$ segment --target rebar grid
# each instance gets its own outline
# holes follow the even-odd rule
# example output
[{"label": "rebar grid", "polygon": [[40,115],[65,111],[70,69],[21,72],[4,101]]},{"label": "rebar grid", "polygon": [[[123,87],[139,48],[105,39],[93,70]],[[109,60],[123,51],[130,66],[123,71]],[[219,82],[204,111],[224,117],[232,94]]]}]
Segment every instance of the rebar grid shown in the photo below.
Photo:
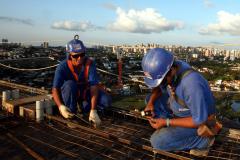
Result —
[{"label": "rebar grid", "polygon": [[[217,136],[217,140],[216,140],[214,145],[210,148],[209,155],[205,157],[196,157],[189,154],[190,153],[185,151],[176,152],[174,152],[178,154],[187,157],[197,159],[240,159],[240,141],[239,143],[240,136],[240,132],[239,130],[225,129],[227,128],[224,129],[228,131],[227,132],[225,131]],[[132,126],[140,123],[145,120],[145,119],[130,113],[124,114],[127,112],[116,109],[113,110],[109,111],[108,111],[114,119],[119,119],[122,121],[132,122]],[[148,131],[148,133],[150,134],[153,132],[149,132],[152,129],[146,128],[148,127],[142,125],[141,128],[143,128]],[[111,125],[107,127],[111,128]],[[134,121],[135,119],[135,123],[133,123]],[[141,139],[145,139],[145,136],[144,138]],[[142,123],[145,124],[147,123]]]},{"label": "rebar grid", "polygon": [[[146,160],[155,159],[157,160],[162,159],[211,159],[215,160],[217,159],[221,160],[230,159],[240,159],[240,132],[237,130],[225,129],[225,132],[221,132],[216,138],[215,144],[211,148],[207,157],[197,157],[190,155],[188,151],[169,152],[154,150],[151,147],[149,139],[154,130],[150,127],[145,119],[130,113],[125,114],[126,110],[124,113],[115,110],[109,111],[101,115],[103,123],[102,127],[98,129],[94,129],[82,122],[76,124],[73,123],[77,129],[71,129],[65,125],[70,122],[59,117],[51,116],[46,116],[49,120],[39,124],[12,118],[8,121],[12,121],[12,127],[9,125],[15,136],[41,156],[47,159],[80,159],[84,160],[88,159],[92,160],[103,159],[111,160],[116,159],[142,159]],[[1,149],[0,152],[0,159],[6,159],[1,154]],[[24,151],[18,148],[19,153]],[[26,153],[20,153],[25,156],[26,158]],[[25,159],[30,159],[33,157],[29,157]]]}]

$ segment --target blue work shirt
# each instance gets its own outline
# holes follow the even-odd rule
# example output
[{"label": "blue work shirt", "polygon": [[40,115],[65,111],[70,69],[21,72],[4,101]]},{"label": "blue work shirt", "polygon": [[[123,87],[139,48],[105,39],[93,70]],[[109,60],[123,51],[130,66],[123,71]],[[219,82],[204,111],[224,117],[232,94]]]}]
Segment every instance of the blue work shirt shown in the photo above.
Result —
[{"label": "blue work shirt", "polygon": [[[184,101],[187,106],[187,108],[182,106],[175,101],[174,99],[170,101],[170,107],[172,110],[174,115],[178,117],[187,117],[191,116],[193,119],[196,125],[197,125],[201,124],[207,120],[208,116],[215,113],[216,112],[214,98],[211,91],[207,81],[202,75],[195,71],[194,71],[189,74],[182,78],[182,79],[175,89],[175,92],[178,97],[179,98]],[[180,68],[177,73],[177,75],[179,75],[186,70],[190,68],[192,68],[186,62],[180,61],[176,61],[176,62],[178,66],[179,64]],[[170,92],[168,88],[168,92],[170,96]]]},{"label": "blue work shirt", "polygon": [[[53,88],[61,88],[63,86],[64,82],[69,81],[67,80],[72,80],[76,81],[71,71],[68,66],[67,61],[67,59],[65,59],[59,64],[55,72],[55,74],[53,82]],[[94,60],[89,67],[88,82],[90,86],[91,86],[95,85],[99,83],[99,79],[96,70],[96,66]],[[81,71],[78,75],[79,82],[85,82],[84,75],[84,66],[82,66]],[[89,57],[84,57],[87,58]]]}]

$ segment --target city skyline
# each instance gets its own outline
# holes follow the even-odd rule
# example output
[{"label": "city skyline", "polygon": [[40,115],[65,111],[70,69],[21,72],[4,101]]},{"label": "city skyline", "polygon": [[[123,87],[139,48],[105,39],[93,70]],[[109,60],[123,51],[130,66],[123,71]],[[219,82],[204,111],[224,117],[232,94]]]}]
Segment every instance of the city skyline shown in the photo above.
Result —
[{"label": "city skyline", "polygon": [[167,1],[161,0],[138,1],[134,0],[101,1],[99,0],[86,1],[68,0],[53,0],[49,1],[45,0],[40,1],[28,0],[16,1],[0,0],[0,38],[6,38],[11,42],[17,42],[29,44],[41,44],[44,40],[54,45],[63,45],[68,41],[72,39],[74,34],[78,34],[83,42],[89,45],[94,44],[128,44],[151,43],[156,43],[166,45],[186,45],[195,46],[233,44],[236,48],[240,48],[240,13],[239,9],[240,5],[240,1],[234,0],[182,0],[184,1],[172,0]]}]

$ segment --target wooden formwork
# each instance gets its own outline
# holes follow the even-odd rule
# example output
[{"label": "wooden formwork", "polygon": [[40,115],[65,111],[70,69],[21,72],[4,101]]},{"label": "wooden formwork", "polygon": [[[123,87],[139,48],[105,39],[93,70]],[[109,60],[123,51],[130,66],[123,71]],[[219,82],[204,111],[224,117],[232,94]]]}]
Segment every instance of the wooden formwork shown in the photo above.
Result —
[{"label": "wooden formwork", "polygon": [[23,98],[11,100],[7,100],[2,102],[2,105],[4,109],[8,112],[13,114],[17,114],[18,116],[19,112],[19,106],[28,104],[32,103],[36,101],[47,99],[51,99],[51,95],[45,94],[47,95],[41,95],[30,97]]},{"label": "wooden formwork", "polygon": [[36,119],[36,105],[34,102],[33,104],[21,105],[19,108],[19,115],[25,118],[25,119],[34,120]]}]

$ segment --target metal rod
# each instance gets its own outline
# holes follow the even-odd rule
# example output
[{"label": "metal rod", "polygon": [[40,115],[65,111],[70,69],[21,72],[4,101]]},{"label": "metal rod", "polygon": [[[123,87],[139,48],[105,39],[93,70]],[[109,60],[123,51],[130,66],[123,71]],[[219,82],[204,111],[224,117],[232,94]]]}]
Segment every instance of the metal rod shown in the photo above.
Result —
[{"label": "metal rod", "polygon": [[[104,140],[105,141],[111,142],[113,146],[114,145],[115,146],[116,145],[116,141],[113,141],[109,139],[102,137],[98,135],[90,134],[90,133],[82,132],[78,130],[74,130],[74,132],[78,132],[82,135],[83,134],[88,134],[89,136],[89,134],[94,137],[96,137]],[[123,145],[120,146],[129,150],[133,150],[132,151],[140,153],[146,156],[153,157],[153,155],[145,153],[142,153],[141,151],[134,148],[129,147],[125,145],[121,146]],[[127,153],[124,153],[121,151],[114,149],[114,151],[122,153],[123,155]],[[62,123],[59,124],[63,126],[63,127],[67,128],[67,127],[62,125]],[[48,127],[53,127],[51,126],[50,126]]]},{"label": "metal rod", "polygon": [[[104,137],[103,137],[96,135],[92,134],[90,135],[101,139],[105,141],[107,141],[113,143],[115,142],[111,140]],[[81,132],[80,130],[74,130],[72,131],[77,132],[83,134],[88,134],[89,136],[89,134],[85,132]],[[62,127],[69,128],[67,127],[60,122],[59,125],[61,125]],[[50,125],[48,125],[48,127],[53,127]]]},{"label": "metal rod", "polygon": [[44,158],[30,148],[25,144],[19,140],[13,135],[11,133],[7,133],[6,135],[15,142],[19,145],[28,153],[33,157],[38,160],[44,160]]},{"label": "metal rod", "polygon": [[[96,144],[103,147],[107,148],[109,150],[113,149],[102,144],[95,142],[94,141],[79,137],[65,132],[51,126],[49,126],[50,128],[62,133],[68,135],[68,136],[72,136],[72,137],[86,141],[91,143]],[[85,148],[88,149],[94,152],[109,158],[111,159],[115,159],[113,158],[108,156],[101,153],[95,151],[87,147]],[[68,141],[68,143],[76,143],[74,142]],[[58,138],[64,141],[67,141],[61,138]],[[119,152],[117,153],[124,154],[123,152]],[[81,147],[86,147],[84,146],[83,146],[79,144]],[[115,151],[117,151],[116,149]]]},{"label": "metal rod", "polygon": [[[132,151],[140,153],[145,155],[146,156],[153,157],[153,155],[145,153],[141,153],[141,151],[127,146],[125,145],[121,146],[123,145],[120,146],[123,147],[129,150],[133,150]],[[114,141],[98,135],[89,134],[92,136],[103,139],[104,141],[108,141],[113,143],[114,147],[115,146],[117,141],[114,140]],[[79,130],[75,130],[73,131],[78,132],[82,134],[88,134],[85,132],[80,132]],[[61,124],[59,125],[62,125],[62,122],[58,122]],[[115,150],[118,152],[121,152],[117,150]],[[122,153],[125,154],[127,153]],[[57,122],[59,121],[55,121]],[[66,127],[65,125],[64,127]]]},{"label": "metal rod", "polygon": [[112,126],[116,126],[116,127],[125,129],[130,130],[135,132],[140,130],[130,128],[128,127],[115,124],[111,124]]},{"label": "metal rod", "polygon": [[[57,137],[57,139],[59,139],[65,142],[76,145],[76,146],[81,147],[95,153],[100,155],[104,157],[106,157],[110,159],[114,159],[112,160],[116,159],[107,155],[103,154],[105,152],[102,153],[98,152],[93,149],[87,147],[78,143],[63,139],[64,138]],[[107,148],[108,150],[111,148]]]},{"label": "metal rod", "polygon": [[215,152],[219,153],[217,152],[229,155],[233,155],[239,157],[240,157],[240,154],[236,154],[231,152],[230,153],[228,152],[215,150],[212,149],[211,152]]},{"label": "metal rod", "polygon": [[28,135],[24,134],[23,136],[28,138],[38,143],[40,143],[56,150],[64,154],[74,158],[78,158],[81,156],[77,154],[66,150],[60,148],[52,145],[48,143],[42,141],[38,139],[32,137]]},{"label": "metal rod", "polygon": [[75,118],[76,117],[87,124],[88,125],[90,126],[90,123],[77,114],[74,114]]},{"label": "metal rod", "polygon": [[[71,125],[96,134],[100,135],[104,137],[119,141],[119,142],[130,145],[135,145],[133,146],[139,147],[143,149],[148,151],[153,152],[153,151],[158,153],[159,154],[173,158],[177,159],[186,160],[190,160],[190,158],[185,157],[168,152],[167,151],[155,150],[151,147],[144,145],[139,144],[135,142],[122,138],[116,136],[112,134],[97,130],[96,130],[82,126],[77,124],[71,123]],[[64,120],[54,116],[49,115],[45,115],[47,119],[48,118],[51,118],[49,119],[59,121],[66,124],[70,122],[65,120]]]},{"label": "metal rod", "polygon": [[119,132],[129,135],[131,137],[135,137],[135,134],[128,133],[120,130],[117,130],[117,129],[106,126],[102,126],[104,125],[100,126],[103,127],[104,131],[106,129]]}]

